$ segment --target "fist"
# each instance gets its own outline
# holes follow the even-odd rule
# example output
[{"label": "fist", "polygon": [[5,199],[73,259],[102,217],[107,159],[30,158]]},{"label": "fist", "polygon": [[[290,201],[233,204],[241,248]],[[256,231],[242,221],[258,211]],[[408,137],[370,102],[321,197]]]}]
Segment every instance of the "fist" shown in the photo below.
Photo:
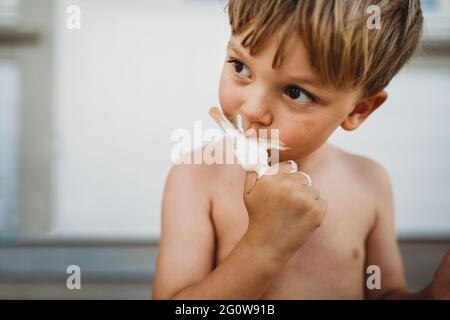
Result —
[{"label": "fist", "polygon": [[324,218],[327,208],[325,201],[320,198],[319,190],[309,185],[306,177],[296,172],[292,173],[292,166],[288,161],[273,166],[258,180],[255,173],[247,173],[244,190],[244,202],[249,215],[249,224],[246,237],[254,244],[268,248],[271,252],[275,252],[285,258],[289,257],[303,245],[321,224]]}]

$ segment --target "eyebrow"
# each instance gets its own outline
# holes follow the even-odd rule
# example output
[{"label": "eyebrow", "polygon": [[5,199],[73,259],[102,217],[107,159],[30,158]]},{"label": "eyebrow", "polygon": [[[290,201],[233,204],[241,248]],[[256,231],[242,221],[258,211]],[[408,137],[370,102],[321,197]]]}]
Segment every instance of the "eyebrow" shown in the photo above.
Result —
[{"label": "eyebrow", "polygon": [[[318,79],[314,77],[304,77],[298,76],[286,75],[284,76],[288,78],[293,82],[311,85],[316,87],[320,87],[324,84]],[[239,54],[244,57],[246,56],[241,50],[230,41],[229,41],[227,45],[227,47],[236,53]]]},{"label": "eyebrow", "polygon": [[290,78],[293,82],[296,82],[311,85],[316,87],[320,87],[323,85],[321,81],[319,79],[312,77],[300,77],[287,75],[286,77]]},{"label": "eyebrow", "polygon": [[227,45],[228,48],[237,53],[243,55],[241,56],[245,56],[245,54],[236,46],[230,41],[229,41]]}]

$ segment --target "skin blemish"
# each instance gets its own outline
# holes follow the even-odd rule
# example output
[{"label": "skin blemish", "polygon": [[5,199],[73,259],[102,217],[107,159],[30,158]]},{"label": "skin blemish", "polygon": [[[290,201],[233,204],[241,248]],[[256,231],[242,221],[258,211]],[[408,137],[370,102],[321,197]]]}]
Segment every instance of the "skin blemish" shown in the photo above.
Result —
[{"label": "skin blemish", "polygon": [[354,259],[358,259],[360,255],[359,250],[357,248],[353,248],[352,253],[352,255]]}]

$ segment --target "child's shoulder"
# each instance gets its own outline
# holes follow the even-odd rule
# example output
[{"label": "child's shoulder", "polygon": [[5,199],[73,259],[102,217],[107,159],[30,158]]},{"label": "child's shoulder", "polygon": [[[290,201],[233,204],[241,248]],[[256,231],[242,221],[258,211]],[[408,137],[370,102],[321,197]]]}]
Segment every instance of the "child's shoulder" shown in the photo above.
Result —
[{"label": "child's shoulder", "polygon": [[[237,163],[235,165],[211,164],[205,161],[205,153],[210,152],[204,147],[190,152],[181,157],[172,167],[167,179],[167,184],[176,184],[188,191],[197,193],[201,192],[205,195],[210,195],[215,191],[220,192],[220,185],[224,182],[243,178],[242,169]],[[352,153],[331,145],[329,145],[332,155],[334,165],[330,165],[330,170],[338,170],[345,182],[351,180],[354,188],[364,189],[369,192],[378,196],[383,195],[389,196],[391,189],[391,184],[389,175],[384,167],[376,161],[365,156]]]},{"label": "child's shoulder", "polygon": [[339,162],[346,172],[356,179],[362,184],[373,191],[377,193],[383,190],[386,191],[390,191],[391,185],[389,174],[383,165],[376,161],[365,156],[352,153],[333,146],[334,151]]},{"label": "child's shoulder", "polygon": [[183,155],[173,164],[168,175],[168,179],[174,179],[186,182],[190,182],[192,184],[200,184],[203,182],[207,182],[213,174],[213,172],[217,170],[216,166],[207,164],[202,160],[200,160],[203,153],[203,148],[201,149],[197,149]]},{"label": "child's shoulder", "polygon": [[[228,179],[237,172],[242,172],[241,167],[235,163],[235,165],[223,165],[221,161],[213,161],[211,154],[212,150],[222,153],[222,140],[192,151],[180,157],[170,170],[167,180],[177,183],[181,183],[186,186],[191,186],[197,191],[203,190],[201,191],[211,191],[217,183]],[[215,154],[216,159],[223,156],[220,154]]]}]

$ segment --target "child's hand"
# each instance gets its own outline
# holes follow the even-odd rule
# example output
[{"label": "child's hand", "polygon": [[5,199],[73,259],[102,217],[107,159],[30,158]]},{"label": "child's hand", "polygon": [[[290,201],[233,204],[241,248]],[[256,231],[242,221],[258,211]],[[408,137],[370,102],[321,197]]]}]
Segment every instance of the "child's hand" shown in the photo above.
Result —
[{"label": "child's hand", "polygon": [[450,250],[448,250],[444,256],[441,263],[438,268],[431,283],[430,288],[430,294],[432,299],[443,299],[450,300]]},{"label": "child's hand", "polygon": [[244,190],[244,200],[249,216],[249,224],[248,229],[244,237],[253,245],[267,249],[278,259],[288,259],[304,244],[316,229],[320,226],[325,215],[327,206],[324,200],[320,199],[319,191],[313,187],[307,186],[308,182],[303,175],[296,173],[289,173],[292,169],[291,165],[286,161],[268,169],[272,170],[278,170],[277,174],[263,175],[258,181],[256,173],[247,173]]}]

